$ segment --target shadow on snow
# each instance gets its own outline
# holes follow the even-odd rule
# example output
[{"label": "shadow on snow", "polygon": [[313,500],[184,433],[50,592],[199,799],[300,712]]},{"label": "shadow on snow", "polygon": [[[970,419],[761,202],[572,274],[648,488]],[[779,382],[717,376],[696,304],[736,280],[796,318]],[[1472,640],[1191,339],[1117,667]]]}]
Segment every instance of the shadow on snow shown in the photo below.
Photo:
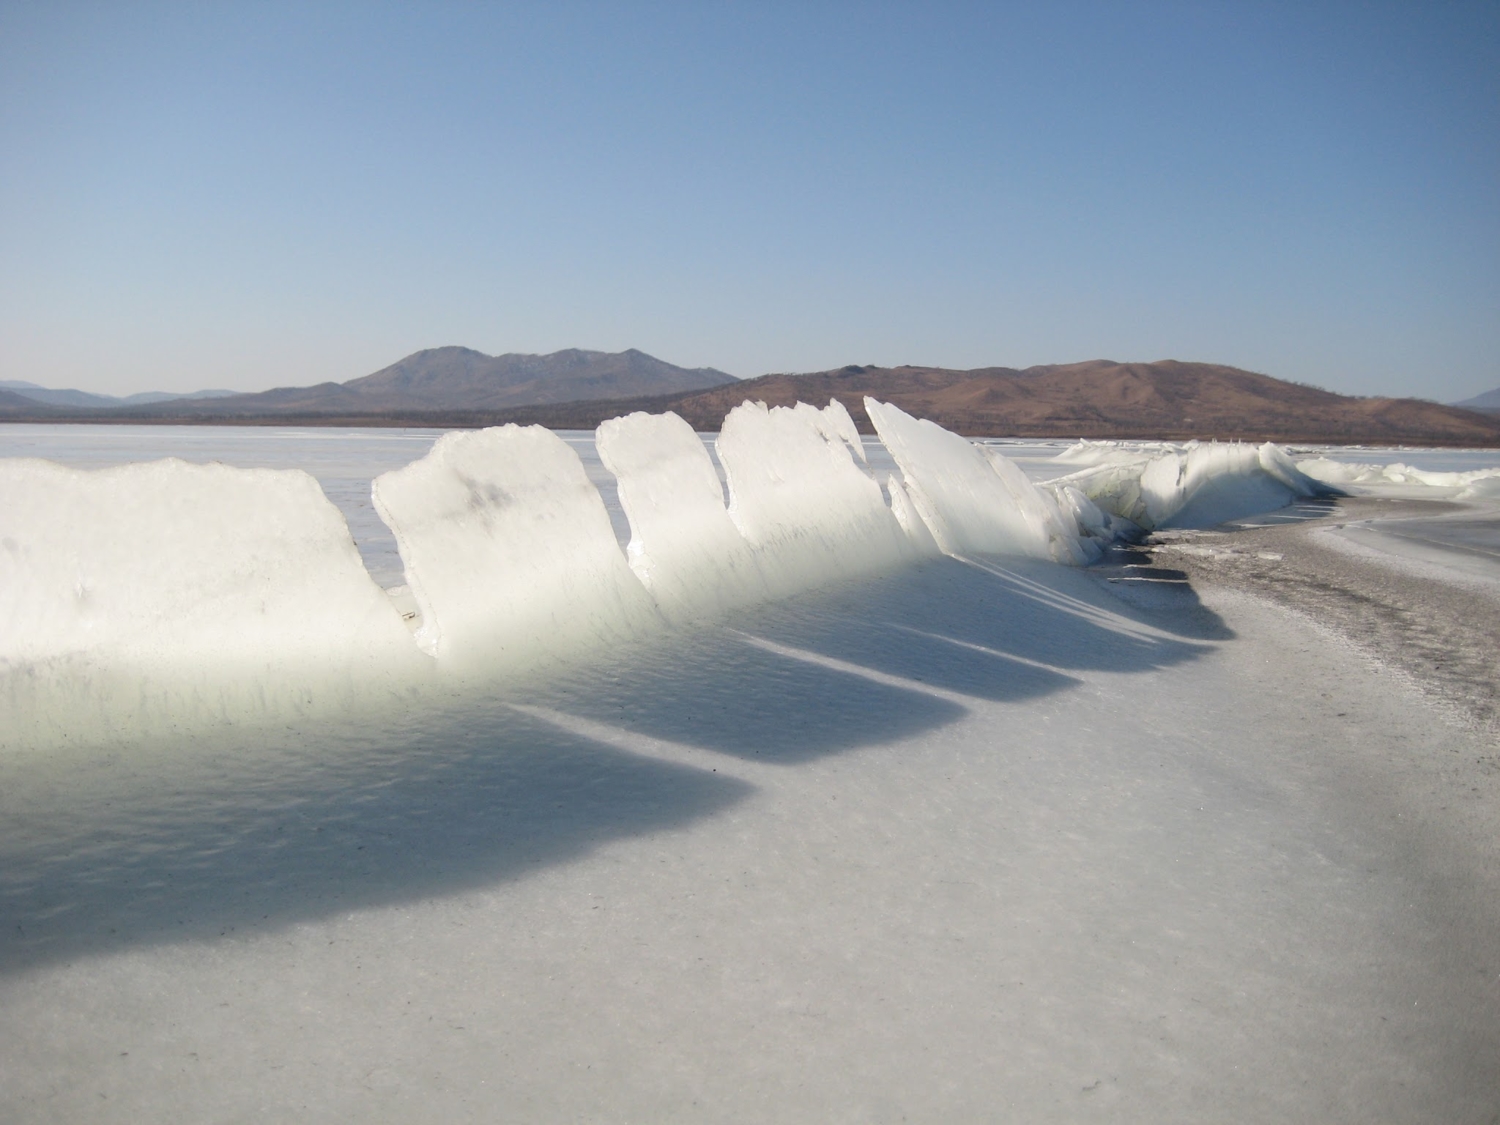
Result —
[{"label": "shadow on snow", "polygon": [[[0,762],[0,972],[159,942],[238,936],[357,909],[483,888],[586,855],[608,841],[679,829],[754,794],[754,784],[733,776],[735,759],[786,769],[820,757],[913,737],[964,718],[969,702],[1016,703],[1065,690],[1083,673],[1143,673],[1192,659],[1229,632],[1181,586],[1143,608],[1105,593],[1109,572],[1082,572],[1040,564],[943,561],[745,612],[726,625],[684,630],[606,656],[542,683],[498,688],[489,698],[454,697],[408,712],[398,725],[224,733],[174,744],[114,745]],[[507,705],[530,704],[604,728],[723,754],[724,773],[636,753]]]}]

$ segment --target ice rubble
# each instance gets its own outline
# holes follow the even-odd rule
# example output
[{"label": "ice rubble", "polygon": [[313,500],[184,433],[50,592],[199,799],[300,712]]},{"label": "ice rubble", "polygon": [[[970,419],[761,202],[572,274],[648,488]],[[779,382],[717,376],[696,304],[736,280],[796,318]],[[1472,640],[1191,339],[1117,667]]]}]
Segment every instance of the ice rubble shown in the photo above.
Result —
[{"label": "ice rubble", "polygon": [[882,483],[870,472],[852,419],[840,404],[783,408],[748,402],[729,413],[716,443],[729,497],[700,438],[677,416],[636,414],[605,422],[595,436],[600,459],[614,476],[632,537],[622,553],[602,499],[571,446],[548,429],[512,426],[445,435],[422,459],[374,479],[373,503],[395,538],[421,622],[413,639],[389,599],[365,573],[343,520],[309,476],[294,470],[242,470],[165,461],[87,473],[37,461],[0,462],[0,663],[11,710],[39,706],[32,696],[64,664],[96,710],[134,714],[152,694],[135,682],[199,684],[150,704],[175,721],[284,711],[285,696],[314,701],[336,684],[411,682],[416,665],[482,677],[526,668],[846,578],[891,571],[935,555],[1011,554],[1080,565],[1098,557],[1103,544],[1131,529],[1218,522],[1325,489],[1272,446],[1206,446],[1153,450],[1099,444],[1074,446],[1059,461],[1084,467],[1055,481],[1035,485],[1004,455],[869,399],[868,414],[900,470]]},{"label": "ice rubble", "polygon": [[1338,489],[1303,472],[1278,446],[1268,442],[1258,447],[1241,443],[1190,443],[1178,448],[1167,446],[1132,446],[1117,442],[1079,442],[1056,458],[1061,463],[1089,466],[1047,483],[1054,490],[1075,489],[1111,515],[1131,521],[1142,529],[1206,527],[1286,506],[1301,497],[1337,494]]},{"label": "ice rubble", "polygon": [[1301,472],[1325,484],[1342,487],[1359,487],[1414,486],[1423,490],[1442,490],[1453,499],[1470,500],[1500,498],[1500,468],[1489,468],[1458,472],[1426,471],[1398,462],[1389,464],[1343,463],[1324,458],[1313,458],[1298,462],[1297,467]]}]

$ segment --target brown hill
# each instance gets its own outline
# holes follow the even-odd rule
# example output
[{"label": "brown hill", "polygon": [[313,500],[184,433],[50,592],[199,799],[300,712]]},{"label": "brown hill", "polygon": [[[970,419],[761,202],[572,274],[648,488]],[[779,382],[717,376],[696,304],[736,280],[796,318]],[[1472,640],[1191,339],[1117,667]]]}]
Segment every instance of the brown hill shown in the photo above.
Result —
[{"label": "brown hill", "polygon": [[432,424],[463,426],[519,422],[573,429],[591,429],[604,419],[637,410],[678,412],[700,431],[717,431],[726,412],[748,399],[774,405],[841,400],[863,432],[871,432],[862,401],[867,394],[969,436],[1207,439],[1320,443],[1417,444],[1500,447],[1500,417],[1419,400],[1351,397],[1226,366],[1172,361],[1127,364],[1098,360],[1017,370],[1002,367],[962,370],[909,366],[890,368],[853,366],[811,374],[775,374],[691,394],[522,408],[494,414],[449,412]]},{"label": "brown hill", "polygon": [[867,394],[971,436],[1278,440],[1282,441],[1385,444],[1500,445],[1500,418],[1415,399],[1355,398],[1230,367],[1174,361],[1127,363],[1097,360],[1025,369],[989,368],[966,371],[919,367],[853,367],[807,375],[772,375],[675,399],[671,407],[701,429],[716,430],[726,408],[749,398],[772,405],[840,399],[863,430],[868,427],[862,401]]},{"label": "brown hill", "polygon": [[[605,419],[638,410],[675,410],[701,431],[717,431],[726,412],[748,399],[778,405],[839,399],[868,433],[863,398],[868,394],[969,436],[1201,439],[1500,447],[1500,416],[1420,400],[1350,397],[1222,365],[1179,362],[1121,363],[1105,360],[1027,368],[850,367],[809,374],[782,374],[668,393],[485,407],[483,394],[435,393],[432,386],[484,388],[496,382],[479,361],[491,359],[465,349],[434,349],[352,382],[104,412],[32,411],[33,421],[197,422],[222,424],[409,425],[457,428],[516,423],[589,430]],[[587,368],[586,385],[636,387],[629,365],[662,364],[640,353],[565,352],[546,357],[493,357],[571,363]],[[517,364],[509,385],[523,399],[556,374],[529,375]],[[18,412],[0,398],[0,416],[19,420]],[[701,368],[687,375],[711,380],[721,374]],[[615,374],[604,361],[620,363]]]},{"label": "brown hill", "polygon": [[570,349],[546,355],[508,354],[492,358],[466,348],[431,349],[414,354],[385,369],[342,385],[370,401],[395,401],[408,407],[420,402],[427,409],[502,409],[506,407],[691,392],[735,382],[734,377],[711,368],[684,369],[631,348],[619,354]]},{"label": "brown hill", "polygon": [[339,384],[330,382],[308,387],[283,387],[264,392],[206,399],[183,399],[111,410],[115,421],[205,421],[297,419],[362,416],[403,416],[452,411],[502,411],[509,408],[578,401],[687,393],[735,381],[731,375],[708,368],[683,369],[634,349],[613,353],[570,349],[546,355],[510,354],[491,356],[461,346],[421,350],[380,371]]}]

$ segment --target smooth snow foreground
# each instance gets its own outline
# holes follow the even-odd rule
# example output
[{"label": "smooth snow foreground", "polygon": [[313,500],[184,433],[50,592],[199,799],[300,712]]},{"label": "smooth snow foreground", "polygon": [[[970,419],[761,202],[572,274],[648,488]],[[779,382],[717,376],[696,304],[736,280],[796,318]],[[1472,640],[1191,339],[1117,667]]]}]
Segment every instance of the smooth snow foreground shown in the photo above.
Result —
[{"label": "smooth snow foreground", "polygon": [[[786,463],[766,446],[787,417],[748,411],[745,445],[718,449],[733,492],[717,502],[702,463],[670,419],[627,419],[598,440],[631,522],[626,550],[600,548],[599,509],[557,448],[533,432],[501,432],[508,472],[457,439],[376,486],[423,613],[416,632],[372,623],[350,653],[269,638],[233,696],[188,662],[171,663],[170,596],[225,638],[256,589],[269,619],[366,623],[343,541],[295,487],[252,568],[133,530],[161,513],[143,498],[87,506],[88,485],[51,494],[57,519],[89,509],[106,523],[92,550],[158,551],[133,572],[152,609],[137,609],[74,537],[20,539],[14,475],[4,476],[6,537],[52,559],[56,608],[77,585],[97,591],[92,631],[64,614],[68,646],[7,657],[32,706],[58,669],[90,722],[89,676],[151,686],[130,729],[115,706],[108,737],[66,712],[0,757],[0,1118],[9,1121],[696,1121],[1105,1120],[1490,1121],[1500,1106],[1500,872],[1493,745],[1445,720],[1409,685],[1302,620],[1223,588],[1198,595],[1168,570],[1057,564],[1123,527],[1109,487],[1026,490],[983,449],[908,420],[884,436],[901,476],[873,482],[838,418],[806,410]],[[462,560],[530,578],[569,611],[545,620],[503,583],[474,580]],[[1192,498],[1192,450],[1178,448],[1138,495]],[[981,552],[983,504],[999,499],[1017,551]],[[487,618],[549,661],[524,675]],[[1254,477],[1251,457],[1225,449],[1226,472]],[[288,559],[314,559],[300,595]],[[782,463],[817,477],[802,492]],[[310,669],[303,697],[280,690]]]},{"label": "smooth snow foreground", "polygon": [[1487,1121],[1496,1107],[1497,1012],[1494,784],[1457,771],[1485,748],[1437,719],[1416,694],[1293,618],[1227,598],[1202,609],[1170,582],[1129,587],[1163,608],[1132,609],[1089,573],[1042,563],[974,566],[939,559],[886,578],[865,579],[631,652],[533,691],[411,710],[402,725],[319,726],[0,759],[0,1116],[9,1121],[1134,1120]]}]

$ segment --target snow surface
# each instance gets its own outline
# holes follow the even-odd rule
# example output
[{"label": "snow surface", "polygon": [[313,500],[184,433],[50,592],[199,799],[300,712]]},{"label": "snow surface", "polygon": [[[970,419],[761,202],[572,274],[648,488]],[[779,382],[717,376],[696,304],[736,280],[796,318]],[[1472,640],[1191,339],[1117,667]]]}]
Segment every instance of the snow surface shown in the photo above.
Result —
[{"label": "snow surface", "polygon": [[1232,601],[1197,607],[1187,591],[1166,587],[1157,611],[1134,610],[1084,570],[1034,562],[976,565],[941,559],[627,650],[537,688],[416,703],[405,719],[108,747],[0,760],[0,1116],[7,1120],[179,1121],[808,1120],[1119,1120],[1486,1121],[1496,1106],[1495,850],[1457,761],[1484,751],[1425,712],[1419,699],[1296,621]]},{"label": "snow surface", "polygon": [[[113,727],[70,744],[0,756],[0,1118],[7,1121],[1098,1120],[1492,1121],[1500,1088],[1500,858],[1494,745],[1444,722],[1413,689],[1301,620],[1219,590],[1208,598],[1164,574],[1054,565],[1056,537],[1092,541],[1122,526],[1072,484],[1022,491],[985,444],[977,458],[889,413],[888,430],[915,430],[893,482],[878,448],[859,458],[836,414],[755,409],[726,453],[741,530],[701,439],[670,418],[634,416],[600,428],[598,466],[579,456],[584,440],[513,429],[458,436],[380,485],[440,656],[424,655],[357,560],[342,521],[303,475],[164,463],[76,474],[32,461],[0,462],[0,558],[30,558],[33,606],[3,584],[9,664],[6,732],[17,716],[15,686],[75,659],[94,662],[75,704],[112,679],[97,662],[144,651],[153,668],[181,632],[174,603],[209,633],[183,645],[206,676],[253,626],[268,656],[246,671],[248,689],[267,692],[281,674],[315,694],[337,668],[407,660],[382,690],[400,703],[330,714],[269,693],[258,725],[185,692],[163,713],[178,729]],[[990,510],[1037,552],[938,554],[917,489],[950,532]],[[779,448],[820,482],[810,494],[854,509],[825,514],[776,473]],[[68,582],[79,559],[108,596],[91,632]],[[480,617],[532,655],[513,676]],[[614,479],[629,549],[595,483]],[[430,676],[448,647],[467,674],[457,682]],[[59,637],[20,636],[49,613]],[[124,692],[143,682],[135,665],[112,681]]]}]

